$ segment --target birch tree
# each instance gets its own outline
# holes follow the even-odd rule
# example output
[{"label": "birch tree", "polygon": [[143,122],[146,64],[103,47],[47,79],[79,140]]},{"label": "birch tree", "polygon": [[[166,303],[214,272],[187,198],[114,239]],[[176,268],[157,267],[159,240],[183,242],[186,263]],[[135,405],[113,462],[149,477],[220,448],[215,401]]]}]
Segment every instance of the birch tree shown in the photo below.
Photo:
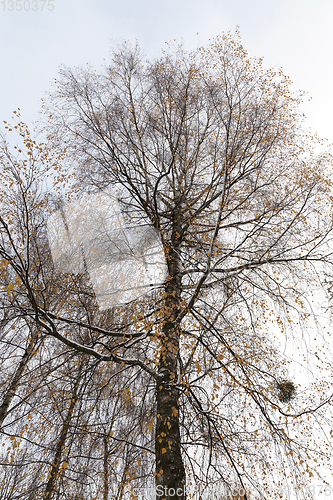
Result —
[{"label": "birch tree", "polygon": [[[288,371],[288,357],[279,352],[277,338],[287,338],[292,332],[304,338],[317,325],[309,294],[325,292],[325,273],[331,269],[332,201],[331,158],[328,153],[317,154],[318,140],[303,131],[299,105],[303,95],[291,93],[289,80],[281,71],[265,70],[261,60],[249,57],[237,36],[222,35],[203,48],[187,53],[182,47],[170,48],[158,59],[146,62],[138,47],[122,46],[101,75],[91,69],[63,69],[55,91],[46,106],[49,150],[64,152],[52,168],[64,168],[61,180],[73,182],[67,191],[71,202],[113,189],[126,224],[154,227],[162,248],[167,270],[166,279],[130,302],[100,310],[85,267],[74,272],[53,270],[49,248],[42,251],[54,276],[48,302],[40,285],[31,286],[22,247],[12,235],[11,223],[2,218],[2,257],[11,273],[18,277],[28,313],[43,334],[78,356],[85,356],[120,380],[125,375],[134,382],[121,393],[128,402],[128,425],[122,425],[124,474],[107,482],[111,462],[103,461],[103,500],[118,486],[118,494],[144,498],[141,477],[150,485],[149,498],[179,499],[192,498],[265,498],[280,494],[280,488],[293,482],[306,497],[311,478],[330,457],[329,440],[331,390],[329,381],[322,377],[311,387],[298,387]],[[135,449],[145,466],[128,471],[128,445]],[[111,435],[106,422],[101,433],[105,460]],[[332,366],[319,355],[317,363],[325,374]],[[48,216],[57,207],[45,202],[44,232]],[[154,472],[148,472],[154,456]]]}]

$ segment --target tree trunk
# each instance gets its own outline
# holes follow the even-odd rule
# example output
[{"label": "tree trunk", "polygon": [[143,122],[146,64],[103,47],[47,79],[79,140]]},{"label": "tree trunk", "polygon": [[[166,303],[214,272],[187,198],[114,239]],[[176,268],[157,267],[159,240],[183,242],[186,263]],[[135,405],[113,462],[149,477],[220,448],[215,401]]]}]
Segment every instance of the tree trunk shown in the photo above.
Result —
[{"label": "tree trunk", "polygon": [[49,480],[48,480],[43,498],[43,500],[51,500],[52,497],[55,490],[57,479],[59,475],[60,471],[60,465],[62,457],[63,450],[65,445],[67,436],[71,421],[75,405],[78,399],[78,389],[79,381],[81,373],[75,383],[74,390],[71,399],[68,411],[64,422],[62,428],[59,439],[57,444],[55,456],[49,476]]},{"label": "tree trunk", "polygon": [[3,399],[3,401],[0,407],[0,429],[8,413],[9,406],[15,395],[21,379],[23,373],[32,355],[38,340],[38,334],[33,334],[17,368],[14,375],[9,387]]},{"label": "tree trunk", "polygon": [[177,320],[180,308],[179,256],[175,250],[171,250],[168,260],[170,275],[166,286],[165,315],[159,367],[160,382],[157,383],[156,391],[157,409],[155,450],[156,454],[156,498],[168,500],[186,500],[186,475],[181,453],[181,446],[179,420],[179,392],[175,385],[178,381],[179,376],[177,362],[179,348],[180,326]]},{"label": "tree trunk", "polygon": [[107,436],[104,436],[103,441],[104,448],[103,465],[103,500],[109,500],[109,472],[108,459],[109,457],[108,440]]}]

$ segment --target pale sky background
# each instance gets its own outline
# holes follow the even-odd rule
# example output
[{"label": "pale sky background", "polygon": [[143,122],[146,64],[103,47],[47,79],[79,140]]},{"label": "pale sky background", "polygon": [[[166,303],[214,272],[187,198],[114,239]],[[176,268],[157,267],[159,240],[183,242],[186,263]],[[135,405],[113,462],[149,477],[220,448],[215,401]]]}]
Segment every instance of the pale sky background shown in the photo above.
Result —
[{"label": "pale sky background", "polygon": [[[22,119],[31,126],[41,105],[40,98],[49,91],[52,80],[57,77],[59,65],[80,66],[88,62],[97,68],[107,59],[113,43],[126,39],[133,42],[137,39],[148,56],[157,56],[166,41],[174,40],[183,41],[188,49],[195,48],[224,31],[233,31],[239,25],[244,45],[251,55],[264,58],[264,66],[269,67],[281,67],[294,83],[294,88],[306,91],[313,100],[302,105],[307,117],[307,125],[320,136],[333,142],[333,64],[332,59],[333,37],[333,0],[121,0],[45,0],[17,0],[0,0],[0,129],[3,129],[3,120],[10,120],[13,110],[21,108]],[[16,5],[22,4],[22,11],[16,11]]]},{"label": "pale sky background", "polygon": [[[0,128],[3,120],[9,120],[13,110],[20,107],[23,119],[30,124],[40,107],[40,99],[50,87],[50,82],[57,76],[59,65],[76,66],[88,62],[98,67],[107,59],[112,43],[126,39],[139,41],[148,56],[157,56],[165,41],[175,39],[184,41],[187,48],[193,48],[224,31],[233,30],[239,25],[245,47],[251,55],[263,57],[266,67],[281,67],[294,83],[295,89],[306,90],[313,99],[303,106],[308,119],[308,127],[333,143],[333,105],[332,90],[333,76],[331,51],[333,46],[333,0],[124,0],[120,2],[113,0],[50,0],[50,6],[54,10],[48,10],[48,0],[17,0],[5,0],[0,2]],[[15,11],[22,4],[22,11]]]}]

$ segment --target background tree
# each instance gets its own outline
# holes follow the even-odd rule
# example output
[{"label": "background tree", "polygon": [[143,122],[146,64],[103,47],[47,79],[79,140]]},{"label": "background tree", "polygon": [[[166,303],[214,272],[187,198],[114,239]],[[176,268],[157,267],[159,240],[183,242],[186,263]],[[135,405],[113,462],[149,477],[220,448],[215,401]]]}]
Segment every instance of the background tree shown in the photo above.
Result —
[{"label": "background tree", "polygon": [[[325,272],[332,264],[330,245],[332,226],[332,207],[329,154],[314,155],[317,140],[301,131],[299,107],[301,96],[290,93],[290,82],[282,73],[263,69],[261,60],[249,59],[237,36],[225,35],[189,54],[179,47],[153,62],[145,62],[137,47],[122,47],[101,76],[90,69],[64,70],[48,110],[49,144],[46,150],[62,156],[49,167],[55,184],[72,179],[77,184],[69,190],[71,199],[110,187],[116,188],[124,217],[134,225],[152,224],[161,237],[168,273],[165,283],[128,305],[99,312],[87,274],[56,273],[45,240],[45,221],[55,205],[49,196],[21,204],[26,199],[20,176],[3,160],[3,168],[9,177],[9,196],[3,200],[1,257],[6,261],[5,269],[20,281],[10,293],[21,294],[20,308],[49,342],[74,356],[87,358],[91,370],[105,370],[105,383],[91,377],[91,385],[81,400],[87,402],[96,389],[100,408],[89,422],[99,430],[77,483],[93,481],[100,473],[104,498],[117,486],[119,496],[134,493],[133,487],[150,477],[151,453],[155,453],[156,498],[184,499],[193,492],[219,498],[234,493],[245,498],[274,496],[285,480],[307,485],[317,465],[330,456],[326,435],[331,395],[330,385],[321,379],[311,392],[292,391],[288,402],[281,388],[289,381],[287,361],[278,351],[273,336],[286,335],[297,325],[305,333],[315,320],[309,299],[310,291],[321,290]],[[113,383],[116,379],[122,418],[117,437],[111,436],[112,404],[107,411],[101,396]],[[121,471],[105,458],[108,453],[121,456]],[[60,164],[69,165],[67,173],[53,174]],[[41,222],[38,239],[36,232],[36,209]],[[113,451],[109,438],[123,444]],[[99,455],[101,459],[99,473],[93,466]],[[47,282],[40,281],[45,269],[49,269]],[[23,210],[14,217],[10,214],[22,205]],[[28,250],[33,251],[34,259],[29,260]]]},{"label": "background tree", "polygon": [[[46,308],[58,316],[71,310],[71,320],[65,324],[66,333],[74,340],[91,342],[93,333],[80,326],[79,316],[100,314],[98,324],[105,335],[104,325],[114,324],[112,313],[99,314],[89,283],[86,276],[63,276],[55,273],[46,237],[46,221],[55,204],[56,187],[63,176],[58,169],[59,154],[52,156],[45,146],[34,142],[24,124],[18,121],[16,128],[22,143],[11,153],[6,142],[2,144],[2,172],[1,295],[2,315],[0,348],[2,387],[1,419],[2,449],[1,458],[2,482],[0,487],[1,497],[10,500],[17,498],[77,499],[93,498],[103,491],[103,499],[115,489],[118,500],[123,497],[122,491],[133,476],[133,468],[138,467],[137,453],[146,447],[141,436],[146,419],[145,404],[133,406],[127,387],[134,381],[138,387],[143,383],[139,374],[128,372],[122,375],[123,368],[116,370],[113,364],[100,367],[97,359],[81,353],[46,332],[44,322],[39,316],[39,307]],[[48,181],[53,187],[52,197],[48,191]],[[144,459],[140,473],[145,474]],[[131,394],[136,392],[131,386]],[[97,336],[93,343],[98,344]]]}]

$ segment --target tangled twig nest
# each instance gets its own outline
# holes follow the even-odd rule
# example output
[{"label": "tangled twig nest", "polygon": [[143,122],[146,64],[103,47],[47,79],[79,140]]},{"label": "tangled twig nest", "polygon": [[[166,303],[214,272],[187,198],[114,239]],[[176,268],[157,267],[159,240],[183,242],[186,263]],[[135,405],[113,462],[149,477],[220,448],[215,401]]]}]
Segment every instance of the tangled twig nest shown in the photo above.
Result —
[{"label": "tangled twig nest", "polygon": [[277,385],[278,393],[278,398],[282,403],[286,403],[288,402],[295,397],[296,393],[296,388],[293,382],[285,379],[280,381]]}]

